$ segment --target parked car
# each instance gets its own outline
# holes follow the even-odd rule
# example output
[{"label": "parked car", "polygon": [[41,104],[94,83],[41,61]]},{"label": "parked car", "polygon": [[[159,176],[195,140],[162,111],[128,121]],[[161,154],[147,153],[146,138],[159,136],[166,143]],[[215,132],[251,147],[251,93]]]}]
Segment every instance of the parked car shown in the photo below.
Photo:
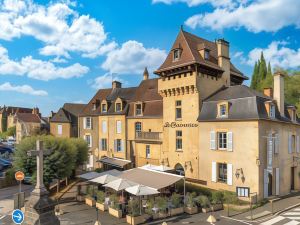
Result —
[{"label": "parked car", "polygon": [[30,175],[25,175],[23,182],[22,180],[23,184],[32,184],[32,176]]},{"label": "parked car", "polygon": [[16,142],[15,138],[13,137],[8,137],[7,141],[7,145],[12,146],[14,146]]},{"label": "parked car", "polygon": [[13,154],[13,152],[12,148],[8,147],[9,146],[0,145],[0,154],[3,154],[7,152],[11,154],[12,152]]}]

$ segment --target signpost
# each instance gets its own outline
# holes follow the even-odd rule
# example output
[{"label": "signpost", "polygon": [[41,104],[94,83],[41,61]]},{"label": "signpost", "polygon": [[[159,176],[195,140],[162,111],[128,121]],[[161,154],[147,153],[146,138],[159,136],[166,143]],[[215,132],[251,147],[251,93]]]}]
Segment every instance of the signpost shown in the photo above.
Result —
[{"label": "signpost", "polygon": [[17,171],[15,174],[15,178],[18,182],[19,180],[19,192],[14,195],[14,209],[21,209],[24,205],[25,198],[25,194],[26,193],[22,192],[22,189],[21,184],[25,177],[24,173],[21,171]]},{"label": "signpost", "polygon": [[15,174],[15,178],[18,182],[19,180],[19,193],[21,193],[21,183],[24,179],[25,177],[24,173],[21,171],[17,171]]},{"label": "signpost", "polygon": [[24,213],[19,209],[17,209],[13,211],[12,215],[12,219],[15,224],[22,224],[22,223],[24,220]]}]

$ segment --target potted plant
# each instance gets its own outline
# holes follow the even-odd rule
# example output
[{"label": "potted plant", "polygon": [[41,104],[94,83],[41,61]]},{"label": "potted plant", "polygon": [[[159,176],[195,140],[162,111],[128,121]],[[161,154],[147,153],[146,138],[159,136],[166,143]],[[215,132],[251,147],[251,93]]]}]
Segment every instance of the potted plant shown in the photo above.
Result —
[{"label": "potted plant", "polygon": [[90,185],[89,187],[88,185],[87,190],[87,194],[85,198],[85,203],[90,206],[93,207],[95,206],[96,202],[96,201],[93,197],[93,191]]},{"label": "potted plant", "polygon": [[102,191],[98,191],[97,194],[97,199],[96,206],[99,210],[104,211],[108,210],[108,206],[109,205],[105,204],[105,193]]},{"label": "potted plant", "polygon": [[223,192],[219,191],[216,191],[212,193],[212,210],[215,211],[222,210],[223,208],[223,202],[224,196]]},{"label": "potted plant", "polygon": [[113,216],[118,218],[122,218],[122,210],[120,210],[120,206],[117,195],[113,194],[110,197],[111,204],[110,205],[108,208],[109,214]]},{"label": "potted plant", "polygon": [[164,197],[157,197],[156,199],[156,203],[159,210],[158,217],[161,218],[166,218],[167,216],[166,209],[167,211],[167,199]]},{"label": "potted plant", "polygon": [[132,199],[131,201],[130,199],[128,206],[129,214],[126,215],[126,219],[127,223],[134,225],[143,223],[145,222],[145,218],[144,215],[140,215],[140,210],[139,201],[137,200]]},{"label": "potted plant", "polygon": [[170,210],[170,215],[173,216],[180,214],[182,214],[184,211],[184,209],[182,205],[181,196],[179,194],[175,193],[173,193],[171,197],[171,204],[172,206]]},{"label": "potted plant", "polygon": [[199,213],[198,212],[198,208],[195,201],[196,195],[196,193],[194,192],[192,193],[187,193],[186,203],[185,212],[190,215],[193,214]]},{"label": "potted plant", "polygon": [[209,200],[207,196],[203,195],[198,196],[196,199],[196,203],[197,201],[198,205],[200,205],[202,209],[202,212],[206,213],[211,211],[210,205],[211,205]]},{"label": "potted plant", "polygon": [[145,210],[146,214],[150,216],[151,217],[153,218],[151,219],[158,219],[159,215],[158,217],[158,213],[154,212],[153,209],[155,206],[155,204],[154,199],[150,199],[149,201],[148,199]]}]

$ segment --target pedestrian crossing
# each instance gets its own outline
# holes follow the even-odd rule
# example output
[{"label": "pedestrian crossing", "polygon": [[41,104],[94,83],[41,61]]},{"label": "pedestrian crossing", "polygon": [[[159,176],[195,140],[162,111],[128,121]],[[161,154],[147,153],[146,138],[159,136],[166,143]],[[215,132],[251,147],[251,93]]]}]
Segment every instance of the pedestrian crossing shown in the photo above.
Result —
[{"label": "pedestrian crossing", "polygon": [[261,225],[300,225],[300,207],[298,208],[296,208],[284,213],[279,216],[273,218],[260,224]]}]

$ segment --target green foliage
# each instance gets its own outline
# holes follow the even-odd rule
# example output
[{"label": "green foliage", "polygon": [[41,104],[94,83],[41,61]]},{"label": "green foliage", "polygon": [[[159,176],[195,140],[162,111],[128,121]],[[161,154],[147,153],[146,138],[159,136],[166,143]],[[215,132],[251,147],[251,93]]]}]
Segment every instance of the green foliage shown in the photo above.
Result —
[{"label": "green foliage", "polygon": [[153,213],[152,207],[153,208],[155,204],[154,199],[151,199],[147,201],[147,206],[145,210],[145,212],[149,215],[153,215],[154,211]]},{"label": "green foliage", "polygon": [[87,142],[80,138],[72,138],[70,139],[71,143],[75,145],[77,149],[76,162],[76,164],[77,166],[82,165],[88,160],[88,149]]},{"label": "green foliage", "polygon": [[188,207],[192,207],[191,208],[196,206],[196,204],[195,200],[196,196],[197,196],[195,192],[191,193],[187,193],[186,198],[186,203]]},{"label": "green foliage", "polygon": [[175,193],[173,193],[171,197],[171,202],[173,207],[175,208],[179,208],[181,205],[181,196],[179,194]]},{"label": "green foliage", "polygon": [[100,173],[103,172],[103,168],[97,168],[93,171]]},{"label": "green foliage", "polygon": [[116,194],[112,194],[112,196],[111,194],[109,198],[111,202],[111,207],[114,209],[119,209],[119,199],[117,195]]},{"label": "green foliage", "polygon": [[128,208],[129,214],[134,217],[139,216],[140,214],[140,204],[138,200],[134,199],[133,199],[129,201],[128,204],[129,207]]},{"label": "green foliage", "polygon": [[196,198],[196,202],[200,205],[201,205],[202,208],[206,208],[210,207],[211,203],[210,205],[210,201],[208,197],[204,195],[201,195]]},{"label": "green foliage", "polygon": [[[2,131],[5,132],[7,131],[7,117],[5,116],[3,116],[1,121],[2,125]],[[2,139],[1,133],[0,136]]]},{"label": "green foliage", "polygon": [[16,171],[12,168],[8,168],[10,169],[6,170],[5,175],[5,183],[9,184],[13,184],[15,181],[15,173]]},{"label": "green foliage", "polygon": [[93,187],[90,185],[88,185],[86,191],[87,198],[88,197],[93,197]]},{"label": "green foliage", "polygon": [[36,175],[36,157],[30,157],[26,155],[28,151],[36,148],[36,140],[38,139],[43,141],[45,149],[51,149],[53,150],[51,154],[47,156],[44,156],[44,182],[47,187],[54,179],[62,179],[66,177],[70,177],[73,173],[76,168],[82,161],[81,157],[86,160],[88,148],[84,149],[83,145],[75,139],[58,138],[51,136],[33,136],[24,138],[17,146],[13,156],[14,160],[13,167],[17,170],[21,170],[27,175],[31,175],[33,179],[31,180],[35,181]]},{"label": "green foliage", "polygon": [[156,203],[159,210],[159,211],[164,212],[166,211],[167,207],[167,199],[164,197],[157,197],[156,199]]},{"label": "green foliage", "polygon": [[10,136],[14,136],[15,138],[16,132],[16,127],[14,126],[9,128],[5,131],[6,132],[0,133],[0,138],[6,138]]},{"label": "green foliage", "polygon": [[229,204],[239,204],[239,200],[240,201],[236,195],[235,193],[227,191],[224,191],[223,194],[224,203]]},{"label": "green foliage", "polygon": [[219,191],[216,191],[212,193],[212,203],[214,204],[218,204],[223,203],[224,197],[224,196],[223,192]]},{"label": "green foliage", "polygon": [[102,204],[103,203],[105,202],[105,193],[102,191],[98,191],[96,192],[97,196],[97,202]]},{"label": "green foliage", "polygon": [[[198,195],[205,195],[209,197],[211,197],[213,190],[203,187],[201,187],[197,185],[189,183],[186,183],[186,192],[190,192],[190,193],[194,192]],[[178,182],[178,184],[176,184],[176,187],[180,193],[183,193],[184,189],[184,187],[183,182]]]}]

